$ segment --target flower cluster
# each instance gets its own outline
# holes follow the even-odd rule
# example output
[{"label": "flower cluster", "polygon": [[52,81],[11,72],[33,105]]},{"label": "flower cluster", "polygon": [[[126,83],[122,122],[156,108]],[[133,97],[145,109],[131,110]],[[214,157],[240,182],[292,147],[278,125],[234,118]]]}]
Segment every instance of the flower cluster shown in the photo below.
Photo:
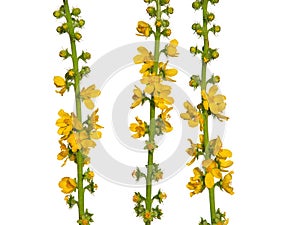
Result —
[{"label": "flower cluster", "polygon": [[[98,109],[94,109],[94,103],[92,99],[99,96],[101,92],[97,89],[95,85],[80,89],[80,82],[83,77],[90,72],[89,66],[83,66],[79,70],[79,60],[85,63],[92,57],[89,52],[82,51],[81,55],[77,56],[76,42],[79,42],[82,36],[78,30],[84,26],[85,21],[80,18],[81,11],[78,7],[70,10],[68,1],[63,1],[63,5],[52,14],[58,19],[64,19],[63,23],[56,29],[59,34],[68,34],[70,39],[71,51],[64,49],[59,52],[59,56],[65,60],[71,57],[72,63],[72,68],[68,69],[64,76],[54,76],[54,85],[59,89],[55,91],[62,96],[73,87],[75,93],[76,111],[71,113],[66,112],[61,108],[58,113],[59,117],[56,122],[58,128],[57,132],[60,136],[59,142],[60,146],[60,151],[57,156],[57,160],[64,160],[62,166],[65,166],[68,160],[77,164],[77,178],[63,177],[59,183],[60,190],[66,195],[64,199],[70,208],[77,204],[79,211],[79,215],[78,224],[87,225],[93,222],[92,215],[87,209],[84,209],[84,194],[85,190],[94,193],[98,186],[94,182],[94,172],[87,168],[84,172],[84,166],[89,164],[90,160],[89,155],[90,149],[96,146],[96,140],[100,139],[102,135],[100,129],[103,128],[98,122],[99,118],[98,113]],[[86,118],[82,120],[81,107],[82,103],[89,109],[94,111]],[[78,192],[77,199],[73,194],[73,192]]]},{"label": "flower cluster", "polygon": [[129,128],[132,133],[132,138],[142,138],[148,135],[148,140],[146,140],[144,149],[148,151],[148,158],[147,171],[144,173],[138,168],[132,173],[138,182],[142,177],[145,178],[147,184],[146,189],[146,198],[139,193],[135,193],[134,202],[136,203],[135,210],[138,216],[142,217],[145,223],[148,224],[155,218],[160,219],[162,214],[158,206],[152,208],[152,203],[154,199],[158,199],[160,204],[166,195],[159,191],[157,195],[152,198],[151,191],[152,181],[157,181],[163,178],[163,173],[158,164],[153,163],[153,158],[154,150],[159,147],[155,143],[155,136],[161,135],[172,131],[173,127],[169,121],[170,117],[170,113],[173,108],[174,99],[170,96],[171,92],[171,86],[167,85],[166,82],[175,82],[174,78],[178,72],[175,68],[169,68],[168,61],[164,62],[160,61],[160,55],[163,54],[167,57],[177,57],[179,54],[177,50],[178,42],[176,39],[170,40],[170,42],[161,49],[160,42],[160,38],[164,36],[168,38],[171,34],[170,24],[167,18],[175,11],[169,4],[169,0],[144,0],[148,5],[146,11],[150,17],[154,19],[153,25],[143,21],[138,21],[136,30],[138,36],[143,36],[147,38],[153,36],[155,39],[154,53],[142,46],[137,48],[138,54],[133,58],[134,64],[141,64],[140,72],[141,76],[140,82],[143,86],[143,88],[135,86],[133,92],[131,108],[133,109],[148,102],[150,106],[150,122],[143,121],[140,117],[136,116],[136,122],[130,124]]},{"label": "flower cluster", "polygon": [[222,214],[219,209],[215,210],[214,193],[216,186],[230,194],[235,194],[231,185],[233,171],[229,170],[233,163],[229,158],[233,157],[230,150],[223,148],[221,139],[218,135],[215,139],[210,139],[208,127],[209,118],[215,118],[223,122],[229,119],[224,113],[226,106],[226,97],[219,93],[219,89],[217,85],[220,81],[220,77],[213,75],[208,80],[206,76],[206,68],[208,63],[212,60],[218,58],[219,54],[217,50],[209,47],[209,33],[217,34],[221,30],[220,26],[215,24],[211,25],[215,18],[215,15],[207,10],[209,2],[214,5],[219,0],[195,0],[192,4],[193,9],[198,10],[202,10],[203,23],[194,23],[191,28],[197,36],[203,38],[203,47],[192,46],[189,51],[194,55],[201,54],[202,66],[201,76],[197,75],[192,75],[189,82],[189,86],[193,87],[195,91],[200,88],[200,95],[201,101],[197,106],[193,106],[191,102],[185,101],[184,106],[187,111],[180,114],[181,118],[188,121],[188,125],[193,128],[199,127],[199,137],[195,144],[190,138],[190,147],[185,150],[192,158],[186,165],[191,166],[196,160],[201,162],[200,166],[196,166],[193,170],[193,175],[186,186],[190,191],[190,197],[203,192],[207,188],[209,192],[211,219],[211,224],[202,218],[199,225],[224,225],[228,223],[228,219],[224,218],[226,213]]}]

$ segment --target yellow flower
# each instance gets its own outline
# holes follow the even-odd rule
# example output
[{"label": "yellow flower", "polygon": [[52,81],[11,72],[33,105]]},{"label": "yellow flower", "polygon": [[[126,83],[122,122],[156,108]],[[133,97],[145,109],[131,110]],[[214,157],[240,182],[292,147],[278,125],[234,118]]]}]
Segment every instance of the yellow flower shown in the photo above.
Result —
[{"label": "yellow flower", "polygon": [[137,117],[135,117],[135,118],[137,122],[138,123],[131,123],[129,128],[131,132],[136,132],[136,133],[132,135],[132,137],[137,138],[143,137],[145,135],[146,131],[146,126],[145,122],[144,122]]},{"label": "yellow flower", "polygon": [[194,107],[192,106],[190,102],[186,101],[185,103],[184,101],[184,107],[186,108],[187,112],[185,113],[181,113],[180,115],[182,119],[187,120],[188,120],[188,125],[191,127],[195,127],[200,124],[200,129],[202,132],[203,128],[203,125],[204,121],[202,116],[198,110]]},{"label": "yellow flower", "polygon": [[166,52],[168,56],[172,57],[176,57],[180,54],[177,51],[178,41],[176,39],[172,39],[174,40],[171,40],[169,45],[166,48]]},{"label": "yellow flower", "polygon": [[190,191],[190,197],[195,196],[193,195],[198,194],[202,192],[205,188],[204,184],[203,183],[203,172],[198,168],[200,167],[197,167],[193,169],[194,176],[192,177],[190,177],[190,181],[186,186],[188,189],[192,191],[191,193]]},{"label": "yellow flower", "polygon": [[63,135],[64,136],[60,139],[67,139],[67,138],[70,134],[73,128],[72,117],[71,115],[65,112],[61,109],[58,113],[58,114],[60,117],[56,122],[56,124],[59,128],[57,132],[58,132],[59,135]]},{"label": "yellow flower", "polygon": [[99,121],[99,116],[97,114],[99,109],[97,108],[91,115],[89,122],[90,122],[93,129],[96,130],[103,128],[104,128],[104,127],[96,123]]},{"label": "yellow flower", "polygon": [[157,117],[160,117],[162,119],[163,123],[162,131],[165,132],[171,132],[173,129],[172,125],[166,120],[170,118],[170,115],[168,114],[173,108],[174,107],[169,107],[171,108],[168,108],[164,110],[162,110],[162,113]]},{"label": "yellow flower", "polygon": [[90,99],[93,98],[98,97],[100,94],[101,93],[99,89],[95,89],[95,84],[92,85],[87,88],[88,89],[83,88],[80,93],[80,95],[83,100],[83,102],[88,109],[92,109],[94,108],[94,104],[92,100]]},{"label": "yellow flower", "polygon": [[74,113],[71,113],[72,119],[72,124],[74,129],[79,130],[79,131],[83,129],[83,125],[82,124],[79,120],[75,115]]},{"label": "yellow flower", "polygon": [[77,140],[75,136],[75,133],[71,133],[73,134],[70,134],[68,138],[67,139],[67,140],[71,147],[71,149],[73,153],[78,152],[76,151],[80,148],[79,147]]},{"label": "yellow flower", "polygon": [[234,172],[232,171],[230,172],[224,176],[224,177],[221,183],[223,189],[228,193],[232,195],[234,194],[233,187],[230,186],[232,179],[232,175]]},{"label": "yellow flower", "polygon": [[203,105],[206,110],[209,108],[212,113],[219,119],[229,120],[227,119],[229,118],[225,116],[220,114],[225,109],[226,105],[227,104],[223,101],[227,100],[225,96],[220,94],[216,94],[218,90],[218,87],[215,85],[213,85],[209,90],[207,94],[203,89],[202,92],[201,92],[203,100]]},{"label": "yellow flower", "polygon": [[167,198],[167,197],[166,193],[162,192],[159,194],[159,198],[162,200]]},{"label": "yellow flower", "polygon": [[144,97],[142,90],[136,86],[135,87],[134,91],[133,89],[134,95],[133,94],[132,98],[134,101],[131,106],[130,108],[132,109],[139,105],[140,104],[141,104]]},{"label": "yellow flower", "polygon": [[151,35],[152,31],[152,30],[151,26],[147,23],[143,21],[139,21],[137,27],[137,31],[140,33],[136,35],[141,36],[149,37]]},{"label": "yellow flower", "polygon": [[168,96],[171,92],[171,87],[167,85],[164,85],[160,83],[158,83],[154,85],[154,101],[156,106],[162,110],[163,110],[169,107],[166,105],[170,105],[174,103],[174,99],[172,97]]},{"label": "yellow flower", "polygon": [[97,145],[96,144],[92,139],[91,141],[90,137],[86,131],[85,130],[81,132],[75,134],[76,143],[77,143],[79,149],[86,149],[93,148]]},{"label": "yellow flower", "polygon": [[153,61],[154,58],[151,52],[148,51],[145,47],[141,46],[137,48],[137,49],[140,54],[135,56],[133,59],[134,63],[137,64],[144,63],[149,61]]},{"label": "yellow flower", "polygon": [[54,83],[57,88],[62,88],[58,91],[56,90],[57,93],[61,94],[62,97],[64,93],[67,90],[66,83],[65,79],[63,77],[59,76],[54,76]]},{"label": "yellow flower", "polygon": [[133,201],[133,202],[137,203],[141,200],[139,195],[135,193],[132,199]]},{"label": "yellow flower", "polygon": [[[187,154],[193,157],[190,162],[186,163],[187,166],[189,166],[196,160],[198,151],[200,149],[202,149],[202,145],[198,143],[193,143],[191,139],[188,139],[189,143],[190,141],[191,147],[187,149],[186,150]],[[201,138],[200,139],[201,141]]]},{"label": "yellow flower", "polygon": [[168,62],[168,61],[165,63],[160,62],[159,64],[159,68],[162,75],[163,79],[169,81],[174,82],[176,81],[171,78],[172,77],[174,76],[177,75],[178,71],[175,69],[174,68],[170,69],[166,69]]},{"label": "yellow flower", "polygon": [[151,61],[146,61],[143,65],[139,72],[144,75],[143,76],[143,77],[153,75],[155,74],[152,74],[152,70],[154,65],[154,61],[150,60]]},{"label": "yellow flower", "polygon": [[152,94],[154,91],[156,86],[160,83],[161,79],[159,76],[147,76],[143,77],[140,81],[141,83],[146,85],[146,88],[144,89],[145,93]]},{"label": "yellow flower", "polygon": [[94,177],[94,172],[93,171],[89,171],[87,174],[87,179],[93,179]]},{"label": "yellow flower", "polygon": [[76,189],[76,185],[77,185],[75,180],[69,177],[64,177],[64,179],[63,177],[59,183],[59,186],[62,190],[61,191],[66,194],[70,194],[72,192]]},{"label": "yellow flower", "polygon": [[59,154],[58,152],[57,159],[59,160],[63,160],[65,159],[65,160],[63,164],[62,163],[62,168],[66,163],[67,159],[64,158],[66,158],[68,156],[69,152],[68,148],[67,147],[63,142],[62,140],[59,140],[61,152]]},{"label": "yellow flower", "polygon": [[222,142],[219,136],[215,139],[210,141],[210,147],[213,149],[213,153],[216,157],[216,161],[219,165],[220,168],[222,172],[227,172],[227,170],[222,170],[225,168],[226,168],[230,167],[233,163],[233,161],[226,159],[232,157],[232,153],[231,151],[227,149],[223,149],[222,146]]},{"label": "yellow flower", "polygon": [[205,184],[207,188],[212,188],[214,185],[214,177],[220,179],[222,179],[222,175],[220,169],[218,169],[218,165],[214,160],[210,159],[207,159],[202,162],[203,167],[206,169],[205,180]]}]

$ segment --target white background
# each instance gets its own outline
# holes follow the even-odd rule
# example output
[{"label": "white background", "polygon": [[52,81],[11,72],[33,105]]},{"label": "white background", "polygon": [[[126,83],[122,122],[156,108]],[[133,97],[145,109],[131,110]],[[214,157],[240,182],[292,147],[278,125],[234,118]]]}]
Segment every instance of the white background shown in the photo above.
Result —
[{"label": "white background", "polygon": [[[226,114],[231,117],[226,126],[226,133],[223,145],[234,152],[234,172],[233,184],[236,194],[233,196],[217,191],[217,206],[226,211],[232,225],[269,224],[296,224],[300,198],[297,184],[299,176],[299,86],[299,64],[300,38],[299,25],[300,17],[298,0],[280,0],[250,1],[240,0],[222,1],[212,9],[223,31],[217,37],[211,40],[211,46],[219,48],[220,58],[210,65],[211,70],[221,76],[222,93],[227,96],[227,106]],[[74,169],[70,164],[63,168],[56,158],[59,148],[55,124],[59,108],[72,110],[72,95],[62,98],[54,92],[53,75],[62,75],[69,66],[67,62],[62,63],[58,55],[59,50],[68,46],[66,37],[57,35],[55,30],[59,23],[51,14],[63,2],[59,0],[44,1],[28,0],[26,1],[2,1],[0,17],[1,25],[0,45],[1,79],[0,85],[1,107],[1,183],[0,187],[1,215],[1,224],[76,224],[77,209],[68,210],[57,184],[62,176],[72,176]],[[136,21],[149,19],[144,10],[146,6],[142,0],[120,1],[75,1],[70,1],[70,5],[82,7],[82,15],[86,22],[80,47],[91,52],[93,57],[90,64],[111,50],[143,39],[135,35]],[[160,186],[169,196],[162,206],[164,213],[162,221],[157,221],[152,224],[198,224],[200,216],[208,217],[208,206],[207,193],[191,198],[185,185],[191,174],[191,167],[183,169],[177,175]],[[95,179],[100,188],[93,197],[87,197],[87,206],[94,214],[95,224],[142,224],[141,218],[136,218],[133,209],[132,195],[135,189],[114,184],[97,176]],[[170,2],[176,11],[170,20],[173,32],[172,37],[177,39],[182,47],[188,48],[196,43],[197,37],[193,35],[190,27],[192,23],[198,21],[189,1],[174,0]],[[110,102],[103,100],[103,107]]]}]

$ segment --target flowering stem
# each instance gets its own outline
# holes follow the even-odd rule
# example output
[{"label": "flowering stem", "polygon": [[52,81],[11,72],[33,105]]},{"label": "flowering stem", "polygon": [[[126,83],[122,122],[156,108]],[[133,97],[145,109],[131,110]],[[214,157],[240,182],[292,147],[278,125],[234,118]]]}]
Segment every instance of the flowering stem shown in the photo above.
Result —
[{"label": "flowering stem", "polygon": [[[147,174],[146,185],[146,210],[151,213],[152,203],[152,184],[153,160],[153,154],[153,150],[148,150]],[[149,142],[154,144],[155,140],[155,131],[156,127],[155,120],[155,107],[154,96],[152,95],[150,102],[150,115],[149,136]],[[153,70],[154,74],[157,74],[158,70],[160,51],[160,38],[161,34],[160,27],[156,26],[156,31],[154,35],[155,36],[154,57],[154,65]],[[157,12],[156,16],[157,20],[160,20],[161,16],[161,9],[160,0],[156,0],[156,4]],[[148,221],[144,223],[147,225],[151,225],[151,221]]]},{"label": "flowering stem", "polygon": [[[204,0],[203,3],[202,7],[203,17],[203,38],[204,42],[202,60],[201,82],[201,91],[205,91],[206,93],[207,80],[206,76],[207,68],[207,64],[206,60],[208,55],[209,46],[208,31],[207,27],[208,23],[208,10],[207,12],[208,4],[208,0]],[[203,115],[204,123],[204,143],[205,155],[205,159],[209,159],[211,158],[211,154],[209,150],[209,141],[208,120],[208,114],[207,110],[204,109]],[[215,202],[215,198],[214,187],[210,188],[209,189],[209,198],[210,206],[211,224],[213,224],[215,220],[216,216]]]},{"label": "flowering stem", "polygon": [[[76,41],[74,33],[74,27],[71,16],[69,7],[68,0],[63,0],[68,28],[72,54],[71,55],[73,65],[74,77],[74,89],[75,93],[76,109],[76,115],[79,121],[82,122],[81,108],[80,91],[80,76],[78,66],[78,59],[76,45],[75,43]],[[76,155],[77,169],[77,178],[78,198],[78,202],[79,220],[81,219],[84,214],[84,198],[83,177],[83,157],[81,151],[78,151]]]}]

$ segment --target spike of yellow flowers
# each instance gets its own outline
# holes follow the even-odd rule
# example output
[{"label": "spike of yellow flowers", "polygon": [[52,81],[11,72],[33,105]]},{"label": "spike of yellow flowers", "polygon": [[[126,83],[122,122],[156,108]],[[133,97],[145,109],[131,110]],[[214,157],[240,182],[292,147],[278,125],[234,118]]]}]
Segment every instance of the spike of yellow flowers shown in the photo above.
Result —
[{"label": "spike of yellow flowers", "polygon": [[75,180],[69,177],[64,177],[64,179],[63,177],[59,183],[59,186],[62,190],[61,191],[66,194],[70,194],[71,193],[76,189],[76,185],[77,185]]},{"label": "spike of yellow flowers", "polygon": [[132,137],[137,138],[143,137],[145,135],[146,131],[146,126],[144,122],[137,117],[135,117],[135,118],[137,122],[138,123],[131,123],[129,128],[131,132],[136,132],[136,133],[132,135]]},{"label": "spike of yellow flowers", "polygon": [[58,88],[62,88],[58,91],[56,90],[57,93],[61,94],[62,97],[63,95],[67,89],[66,86],[66,82],[64,78],[60,76],[54,76],[53,80],[55,85]]},{"label": "spike of yellow flowers", "polygon": [[96,89],[95,83],[87,88],[82,88],[80,95],[83,100],[83,102],[88,109],[92,109],[94,108],[94,104],[92,100],[90,99],[93,98],[98,97],[101,93],[102,92],[98,89]]}]

